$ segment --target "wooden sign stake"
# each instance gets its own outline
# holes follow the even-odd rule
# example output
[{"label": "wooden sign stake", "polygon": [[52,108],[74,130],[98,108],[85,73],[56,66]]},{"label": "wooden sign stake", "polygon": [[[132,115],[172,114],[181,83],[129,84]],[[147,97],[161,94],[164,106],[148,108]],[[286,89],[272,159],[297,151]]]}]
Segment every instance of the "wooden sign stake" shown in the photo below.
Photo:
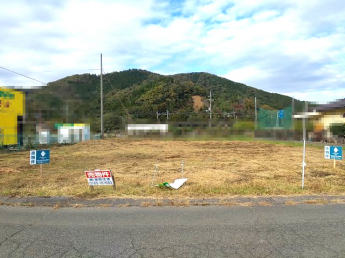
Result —
[{"label": "wooden sign stake", "polygon": [[113,189],[116,190],[116,185],[114,176],[111,170],[110,169],[112,179],[113,181]]}]

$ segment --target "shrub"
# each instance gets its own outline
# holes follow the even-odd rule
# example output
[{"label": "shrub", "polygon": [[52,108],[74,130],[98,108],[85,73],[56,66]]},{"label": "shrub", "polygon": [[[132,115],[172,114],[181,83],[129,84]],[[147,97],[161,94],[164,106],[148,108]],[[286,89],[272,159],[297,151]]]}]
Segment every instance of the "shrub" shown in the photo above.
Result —
[{"label": "shrub", "polygon": [[330,128],[331,133],[335,136],[344,137],[345,131],[345,124],[332,124]]}]

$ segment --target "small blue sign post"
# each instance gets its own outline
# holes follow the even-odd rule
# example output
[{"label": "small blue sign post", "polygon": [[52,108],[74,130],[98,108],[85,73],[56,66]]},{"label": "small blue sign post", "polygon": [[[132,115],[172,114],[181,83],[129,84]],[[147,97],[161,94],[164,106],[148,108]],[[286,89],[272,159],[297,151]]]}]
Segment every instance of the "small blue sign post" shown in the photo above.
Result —
[{"label": "small blue sign post", "polygon": [[279,109],[278,114],[279,119],[283,119],[284,117],[284,110],[280,110]]},{"label": "small blue sign post", "polygon": [[334,167],[335,169],[336,160],[342,160],[342,147],[340,146],[325,146],[325,159],[333,159],[334,161]]},{"label": "small blue sign post", "polygon": [[35,165],[39,164],[40,165],[41,175],[42,177],[43,171],[42,164],[46,164],[50,163],[50,150],[31,150],[30,153],[30,165]]}]

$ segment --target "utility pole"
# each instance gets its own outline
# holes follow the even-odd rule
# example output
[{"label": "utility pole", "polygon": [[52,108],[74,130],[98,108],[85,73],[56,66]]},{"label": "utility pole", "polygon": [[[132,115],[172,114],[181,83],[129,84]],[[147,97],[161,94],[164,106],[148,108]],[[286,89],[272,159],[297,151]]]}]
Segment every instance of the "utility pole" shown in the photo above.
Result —
[{"label": "utility pole", "polygon": [[257,104],[256,95],[255,98],[255,131],[257,128]]},{"label": "utility pole", "polygon": [[101,108],[101,138],[105,137],[104,136],[103,125],[103,75],[102,70],[103,72],[102,65],[102,54],[100,54],[100,64],[101,68],[100,79],[100,86]]},{"label": "utility pole", "polygon": [[294,99],[292,96],[292,115],[291,113],[292,119],[292,128],[294,131],[294,117],[293,119],[294,113]]},{"label": "utility pole", "polygon": [[167,108],[166,112],[167,120],[169,119],[169,112]]},{"label": "utility pole", "polygon": [[70,122],[69,121],[68,117],[69,115],[69,106],[67,100],[66,103],[66,110],[65,108],[66,112],[65,111],[66,114],[65,115],[66,119],[66,123]]},{"label": "utility pole", "polygon": [[[306,127],[305,131],[306,129],[306,140],[308,137],[307,133],[308,121],[308,114],[306,117],[306,122],[305,123]],[[308,101],[305,101],[305,108],[307,114],[308,112]]]},{"label": "utility pole", "polygon": [[159,120],[159,116],[158,109],[156,113],[157,119],[158,120]]},{"label": "utility pole", "polygon": [[213,102],[212,97],[212,91],[210,91],[210,96],[209,100],[210,104],[209,110],[210,114],[210,120],[212,120],[212,100]]}]

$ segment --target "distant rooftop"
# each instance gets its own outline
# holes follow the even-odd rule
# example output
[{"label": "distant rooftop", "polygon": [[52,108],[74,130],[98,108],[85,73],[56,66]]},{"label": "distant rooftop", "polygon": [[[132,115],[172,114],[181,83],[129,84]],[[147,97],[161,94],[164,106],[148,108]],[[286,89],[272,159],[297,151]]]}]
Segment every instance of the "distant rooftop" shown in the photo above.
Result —
[{"label": "distant rooftop", "polygon": [[343,99],[337,100],[337,101],[326,104],[320,105],[316,107],[313,107],[308,110],[312,111],[314,110],[318,112],[333,110],[341,109],[345,109],[345,98]]}]

